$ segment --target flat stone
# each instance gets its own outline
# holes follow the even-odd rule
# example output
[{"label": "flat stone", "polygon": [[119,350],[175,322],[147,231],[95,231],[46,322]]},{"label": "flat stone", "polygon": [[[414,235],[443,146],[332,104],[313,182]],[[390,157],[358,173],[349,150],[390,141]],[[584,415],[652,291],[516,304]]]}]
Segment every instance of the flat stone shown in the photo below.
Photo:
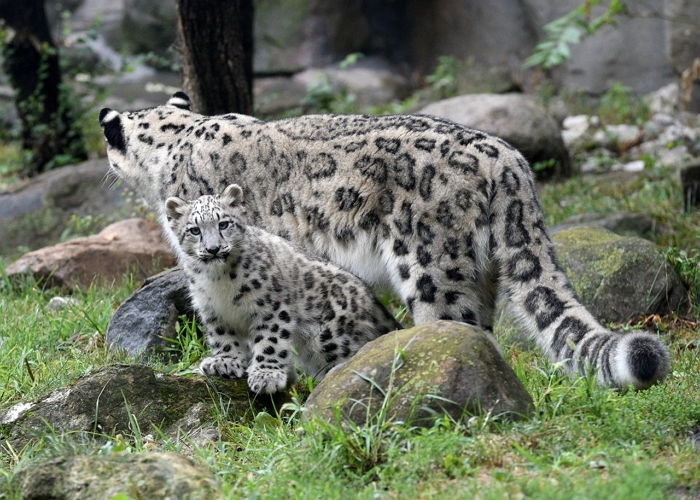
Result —
[{"label": "flat stone", "polygon": [[366,344],[349,361],[330,372],[315,388],[306,403],[305,417],[335,421],[340,414],[341,422],[349,420],[359,425],[373,422],[385,399],[389,402],[385,409],[387,421],[407,421],[417,425],[429,425],[443,414],[458,420],[466,415],[490,414],[494,417],[518,418],[533,413],[532,399],[502,357],[494,342],[486,332],[465,324],[447,321],[439,321],[384,335]]},{"label": "flat stone", "polygon": [[64,289],[72,289],[77,288],[87,290],[93,284],[111,284],[120,282],[129,272],[137,279],[143,279],[165,268],[175,266],[176,260],[169,246],[163,239],[161,230],[156,224],[145,219],[133,218],[110,225],[96,235],[79,238],[27,253],[6,268],[6,274],[11,277],[30,274],[46,287],[58,287]]}]

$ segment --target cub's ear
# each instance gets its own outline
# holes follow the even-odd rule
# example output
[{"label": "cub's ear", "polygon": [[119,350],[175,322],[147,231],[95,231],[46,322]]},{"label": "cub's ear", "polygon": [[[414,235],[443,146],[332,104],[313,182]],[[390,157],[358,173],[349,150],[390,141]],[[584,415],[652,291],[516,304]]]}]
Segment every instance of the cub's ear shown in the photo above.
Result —
[{"label": "cub's ear", "polygon": [[224,190],[220,197],[223,203],[232,207],[238,206],[243,203],[243,193],[242,189],[239,185],[235,184],[231,184]]},{"label": "cub's ear", "polygon": [[172,220],[177,220],[184,215],[187,202],[177,197],[170,197],[165,201],[165,205],[166,213],[167,217]]},{"label": "cub's ear", "polygon": [[175,92],[167,102],[166,105],[189,111],[191,110],[191,101],[189,97],[183,91]]},{"label": "cub's ear", "polygon": [[124,155],[126,152],[126,142],[119,112],[116,111],[109,108],[103,108],[99,114],[99,122],[102,128],[105,139],[109,146],[119,151]]}]

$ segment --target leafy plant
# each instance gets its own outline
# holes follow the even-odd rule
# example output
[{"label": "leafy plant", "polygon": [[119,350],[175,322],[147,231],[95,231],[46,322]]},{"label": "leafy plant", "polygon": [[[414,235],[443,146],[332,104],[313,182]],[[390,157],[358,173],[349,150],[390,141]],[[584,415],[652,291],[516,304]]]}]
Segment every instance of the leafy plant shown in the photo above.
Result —
[{"label": "leafy plant", "polygon": [[700,250],[697,249],[687,250],[675,247],[670,247],[666,249],[666,256],[669,262],[675,269],[678,273],[683,281],[688,285],[694,304],[700,305]]},{"label": "leafy plant", "polygon": [[[563,16],[545,25],[543,29],[546,35],[535,47],[532,55],[525,60],[525,66],[530,67],[539,66],[545,68],[551,68],[566,62],[571,56],[571,45],[577,44],[586,36],[591,35],[604,26],[617,23],[615,18],[627,10],[625,2],[621,0],[586,0],[580,6]],[[606,9],[600,16],[592,17],[592,9],[601,4],[606,5]]]},{"label": "leafy plant", "polygon": [[[316,81],[309,88],[301,101],[301,112],[307,113],[311,112],[330,113],[351,113],[357,111],[356,96],[345,87],[333,83],[330,76],[327,72],[323,71],[317,75]],[[341,69],[345,69],[355,64],[365,56],[360,53],[350,53],[337,66]]]},{"label": "leafy plant", "polygon": [[439,56],[437,64],[433,72],[425,78],[430,85],[431,89],[436,92],[439,98],[443,99],[455,96],[458,92],[458,76],[460,69],[460,62],[457,58],[450,56]]},{"label": "leafy plant", "polygon": [[635,124],[641,124],[645,122],[649,119],[650,111],[648,105],[641,99],[636,97],[632,89],[619,82],[615,82],[610,87],[606,93],[602,95],[597,110],[597,114],[603,124],[618,124],[622,123]]},{"label": "leafy plant", "polygon": [[178,362],[166,368],[167,372],[180,373],[187,372],[189,368],[206,354],[207,348],[201,328],[195,317],[180,316],[176,324],[176,334],[174,338],[164,338],[170,344],[167,349],[174,358],[179,358]]}]

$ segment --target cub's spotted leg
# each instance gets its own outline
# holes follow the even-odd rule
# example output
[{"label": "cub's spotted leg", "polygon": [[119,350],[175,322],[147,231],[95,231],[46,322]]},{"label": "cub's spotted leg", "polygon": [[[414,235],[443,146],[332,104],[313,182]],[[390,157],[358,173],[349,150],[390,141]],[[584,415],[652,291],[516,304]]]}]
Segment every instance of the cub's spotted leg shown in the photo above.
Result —
[{"label": "cub's spotted leg", "polygon": [[294,382],[295,376],[291,353],[291,333],[294,326],[288,312],[283,309],[277,313],[268,315],[253,323],[249,333],[251,340],[251,362],[248,368],[247,379],[250,390],[256,393],[274,393],[284,390]]},{"label": "cub's spotted leg", "polygon": [[207,376],[219,376],[227,378],[241,378],[245,376],[250,357],[246,341],[232,331],[228,330],[221,326],[211,325],[206,325],[206,340],[213,354],[201,360],[200,364],[200,368],[203,374]]}]

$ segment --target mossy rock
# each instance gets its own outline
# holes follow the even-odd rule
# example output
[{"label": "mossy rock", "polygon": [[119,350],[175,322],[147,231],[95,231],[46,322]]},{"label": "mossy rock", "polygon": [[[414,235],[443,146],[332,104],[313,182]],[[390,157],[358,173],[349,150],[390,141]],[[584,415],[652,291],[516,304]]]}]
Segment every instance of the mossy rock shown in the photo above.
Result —
[{"label": "mossy rock", "polygon": [[196,437],[208,433],[206,428],[212,426],[217,412],[224,412],[229,420],[240,420],[249,416],[251,411],[270,410],[274,405],[270,398],[261,397],[252,399],[245,380],[230,380],[196,377],[192,378],[162,374],[145,365],[116,364],[101,369],[80,378],[71,386],[54,391],[32,402],[19,403],[0,413],[1,432],[17,450],[26,443],[45,434],[49,428],[56,434],[69,433],[115,434],[121,432],[130,433],[135,420],[143,434],[152,432],[155,426],[166,435],[176,436],[185,434]]},{"label": "mossy rock", "polygon": [[22,472],[22,494],[24,499],[53,499],[78,500],[109,499],[121,494],[123,498],[164,499],[179,499],[186,498],[190,500],[214,498],[218,496],[218,489],[211,473],[195,465],[191,460],[174,453],[159,453],[154,452],[139,454],[123,453],[108,455],[76,456],[62,457],[32,465]]},{"label": "mossy rock", "polygon": [[623,322],[642,315],[683,312],[687,306],[687,291],[677,274],[655,244],[642,238],[620,236],[603,228],[582,226],[563,230],[553,236],[557,255],[579,298],[598,320],[604,322]]},{"label": "mossy rock", "polygon": [[360,425],[373,422],[386,399],[386,417],[391,421],[407,421],[419,425],[430,425],[436,417],[446,414],[457,420],[464,416],[488,413],[494,416],[517,418],[533,412],[532,399],[487,334],[478,328],[457,322],[439,321],[408,329],[391,332],[363,346],[353,358],[327,375],[312,392],[306,404],[306,417],[332,421],[348,419]]}]

